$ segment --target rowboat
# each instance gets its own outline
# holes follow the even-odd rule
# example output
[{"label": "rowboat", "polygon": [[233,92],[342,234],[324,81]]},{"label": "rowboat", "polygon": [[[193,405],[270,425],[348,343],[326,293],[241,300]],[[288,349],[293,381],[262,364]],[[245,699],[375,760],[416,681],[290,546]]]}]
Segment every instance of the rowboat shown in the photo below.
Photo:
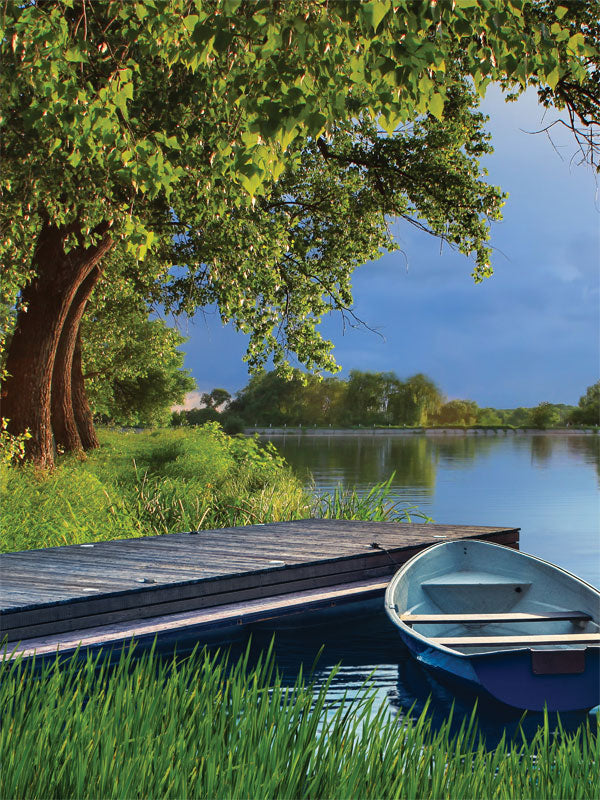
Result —
[{"label": "rowboat", "polygon": [[476,540],[463,540],[438,544],[424,550],[404,564],[388,585],[385,597],[386,611],[414,658],[440,679],[517,709],[537,711],[560,711],[589,709],[600,703],[600,592],[576,576],[542,559],[502,546]]}]

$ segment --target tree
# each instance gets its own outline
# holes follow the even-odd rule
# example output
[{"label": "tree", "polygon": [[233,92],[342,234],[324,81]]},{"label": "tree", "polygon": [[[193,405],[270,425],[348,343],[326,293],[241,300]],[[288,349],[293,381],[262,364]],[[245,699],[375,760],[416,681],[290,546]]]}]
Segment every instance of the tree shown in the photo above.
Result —
[{"label": "tree", "polygon": [[478,425],[495,426],[504,425],[502,413],[497,409],[489,407],[477,409],[477,416],[476,421]]},{"label": "tree", "polygon": [[534,408],[531,409],[528,417],[527,424],[533,428],[544,429],[554,426],[558,423],[560,418],[559,413],[555,407],[547,401],[543,401]]},{"label": "tree", "polygon": [[440,390],[432,380],[423,374],[419,373],[402,382],[395,393],[390,396],[388,409],[393,423],[416,426],[427,424],[438,411],[443,402],[443,396]]},{"label": "tree", "polygon": [[[565,105],[586,122],[597,119],[597,93],[592,79],[597,52],[596,1],[590,13],[540,0],[456,0],[450,3],[333,0],[325,5],[306,0],[162,0],[87,2],[83,0],[40,0],[28,3],[5,3],[2,9],[2,188],[7,198],[2,210],[3,299],[19,310],[6,361],[2,412],[14,434],[29,428],[28,455],[41,465],[53,464],[52,431],[65,415],[65,438],[74,446],[81,437],[74,405],[84,389],[72,387],[80,324],[110,252],[130,260],[131,276],[152,277],[143,259],[150,253],[164,268],[177,263],[197,278],[194,305],[217,299],[221,315],[253,333],[249,358],[260,361],[269,350],[282,362],[288,348],[310,367],[331,366],[330,349],[314,331],[324,307],[349,308],[348,257],[340,263],[343,274],[328,282],[325,268],[303,273],[310,251],[296,264],[294,258],[282,274],[258,265],[287,263],[288,241],[280,220],[254,251],[251,272],[244,258],[225,270],[218,249],[230,230],[247,251],[258,198],[268,196],[286,168],[294,169],[316,141],[325,162],[337,159],[336,127],[364,117],[376,120],[388,132],[420,119],[449,121],[448,112],[471,79],[477,92],[496,79],[518,92],[530,84],[539,85],[547,104]],[[455,245],[476,254],[476,275],[485,274],[485,191],[477,191],[457,205],[454,181],[439,182],[439,197],[413,186],[411,219],[424,218],[433,232],[444,231],[447,216]],[[469,130],[454,130],[455,152],[466,153],[480,145]],[[383,176],[383,167],[344,156],[348,170],[357,175],[364,170]],[[303,247],[296,229],[293,253]],[[275,333],[284,319],[282,346]],[[443,168],[451,175],[449,151]],[[479,177],[474,155],[473,182]],[[459,207],[458,217],[446,210]]]},{"label": "tree", "polygon": [[241,416],[250,425],[272,425],[297,424],[302,405],[302,379],[299,372],[295,372],[288,381],[281,375],[274,371],[261,371],[251,376],[247,386],[238,392],[230,407],[232,412]]},{"label": "tree", "polygon": [[206,408],[219,411],[224,410],[229,404],[231,400],[231,395],[227,390],[220,388],[215,388],[209,393],[203,393],[201,399]]},{"label": "tree", "polygon": [[317,380],[312,375],[306,386],[306,393],[307,397],[306,406],[312,416],[308,420],[308,424],[321,425],[325,426],[330,425],[334,426],[347,424],[345,413],[345,400],[347,388],[346,382],[332,376],[325,377],[321,380]]},{"label": "tree", "polygon": [[[83,403],[89,396],[90,413],[102,420],[125,425],[153,425],[168,423],[171,405],[182,401],[185,394],[195,388],[195,382],[188,371],[182,369],[184,355],[179,349],[186,339],[174,329],[167,326],[162,319],[148,319],[149,310],[145,303],[137,296],[133,287],[121,282],[119,296],[112,294],[108,285],[100,285],[89,303],[88,313],[81,327],[81,377],[86,380],[87,390]],[[79,420],[78,429],[83,430],[83,423]],[[76,403],[75,408],[81,407],[81,403]],[[65,446],[60,439],[57,444]]]},{"label": "tree", "polygon": [[526,426],[529,418],[530,410],[524,407],[518,407],[515,409],[507,409],[503,410],[504,424],[506,424],[517,427]]},{"label": "tree", "polygon": [[386,414],[390,397],[400,384],[396,375],[391,372],[375,372],[352,370],[349,374],[345,396],[346,417],[351,424],[381,424],[386,421]]},{"label": "tree", "polygon": [[474,401],[456,399],[448,402],[441,406],[436,415],[436,422],[441,425],[471,425],[475,424],[478,418],[479,409]]},{"label": "tree", "polygon": [[594,384],[588,387],[585,394],[579,400],[578,407],[572,411],[569,418],[574,424],[593,425],[600,425],[600,380]]}]

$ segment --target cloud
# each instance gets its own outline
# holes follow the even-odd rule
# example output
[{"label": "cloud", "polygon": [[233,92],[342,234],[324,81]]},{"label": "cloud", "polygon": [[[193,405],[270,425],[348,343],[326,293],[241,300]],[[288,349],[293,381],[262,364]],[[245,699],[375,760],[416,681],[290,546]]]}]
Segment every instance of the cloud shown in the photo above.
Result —
[{"label": "cloud", "polygon": [[183,405],[175,405],[171,407],[171,411],[176,412],[202,407],[204,405],[201,400],[203,392],[199,391],[194,391],[189,393],[185,396]]}]

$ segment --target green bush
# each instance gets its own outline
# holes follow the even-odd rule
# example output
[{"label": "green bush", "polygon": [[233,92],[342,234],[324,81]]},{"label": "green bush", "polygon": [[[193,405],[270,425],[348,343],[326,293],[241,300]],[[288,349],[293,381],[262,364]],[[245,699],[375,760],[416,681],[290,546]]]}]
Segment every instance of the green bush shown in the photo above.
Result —
[{"label": "green bush", "polygon": [[100,431],[101,447],[82,460],[63,456],[54,472],[46,472],[27,466],[19,468],[4,464],[0,468],[0,511],[2,522],[2,550],[9,551],[139,536],[292,519],[309,515],[311,499],[272,446],[263,447],[255,439],[226,436],[214,422],[202,427],[136,433],[107,430]]}]

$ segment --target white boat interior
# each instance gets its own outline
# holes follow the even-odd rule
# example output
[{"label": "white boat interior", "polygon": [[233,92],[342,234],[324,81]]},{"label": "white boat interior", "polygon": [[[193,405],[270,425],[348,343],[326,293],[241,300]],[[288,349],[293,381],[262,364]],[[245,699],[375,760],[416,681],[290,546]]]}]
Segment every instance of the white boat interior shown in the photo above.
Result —
[{"label": "white boat interior", "polygon": [[406,565],[391,582],[386,597],[389,609],[400,622],[431,642],[466,654],[527,647],[571,649],[600,643],[600,596],[597,590],[554,565],[511,549],[485,542],[463,540],[429,548]]}]

